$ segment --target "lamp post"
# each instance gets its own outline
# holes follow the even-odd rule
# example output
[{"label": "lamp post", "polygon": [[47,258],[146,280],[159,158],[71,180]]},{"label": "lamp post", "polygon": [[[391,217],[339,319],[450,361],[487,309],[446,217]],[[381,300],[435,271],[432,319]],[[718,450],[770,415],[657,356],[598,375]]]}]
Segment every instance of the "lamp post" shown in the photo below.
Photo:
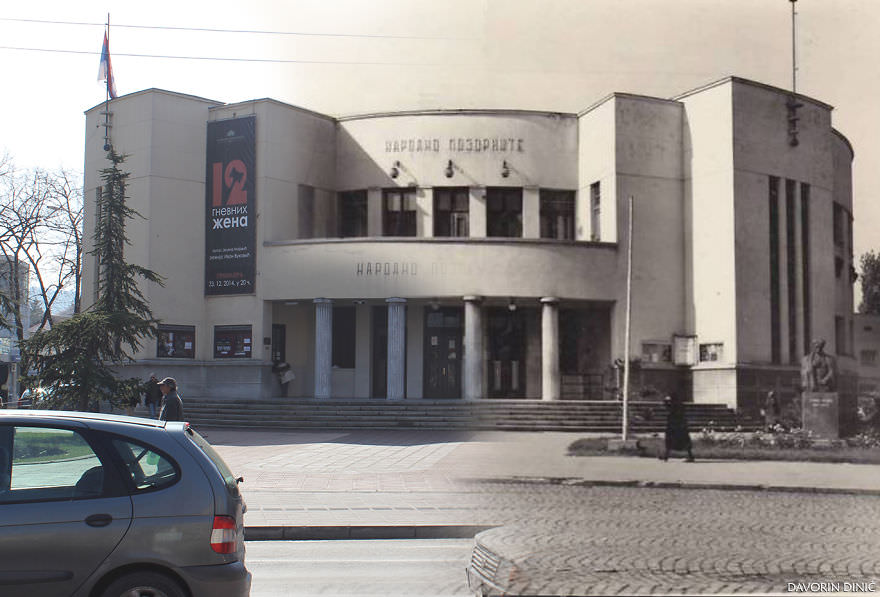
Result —
[{"label": "lamp post", "polygon": [[628,238],[626,292],[625,327],[624,344],[624,357],[622,409],[622,428],[621,435],[624,442],[628,441],[629,424],[628,409],[630,365],[630,339],[631,317],[632,271],[633,233],[633,198],[631,194],[628,199]]}]

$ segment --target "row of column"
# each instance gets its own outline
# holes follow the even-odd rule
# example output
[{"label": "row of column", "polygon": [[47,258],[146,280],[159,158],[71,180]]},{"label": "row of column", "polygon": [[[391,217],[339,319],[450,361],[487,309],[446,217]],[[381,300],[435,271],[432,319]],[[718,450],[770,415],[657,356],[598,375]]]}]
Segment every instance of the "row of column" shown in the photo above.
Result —
[{"label": "row of column", "polygon": [[[467,400],[476,400],[484,397],[483,370],[482,296],[464,296],[464,320],[463,397]],[[402,400],[405,395],[405,341],[406,327],[405,312],[406,298],[390,298],[385,300],[388,305],[388,333],[387,400]],[[546,296],[542,300],[542,400],[559,400],[560,394],[558,299]],[[324,298],[314,299],[316,323],[315,344],[315,397],[319,399],[329,398],[331,393],[332,349],[332,300]]]}]

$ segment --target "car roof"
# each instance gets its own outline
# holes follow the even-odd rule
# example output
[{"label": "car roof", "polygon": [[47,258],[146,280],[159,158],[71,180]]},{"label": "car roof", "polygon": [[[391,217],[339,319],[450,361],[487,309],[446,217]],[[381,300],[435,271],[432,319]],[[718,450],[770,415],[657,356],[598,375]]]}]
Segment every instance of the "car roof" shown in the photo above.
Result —
[{"label": "car roof", "polygon": [[153,419],[103,413],[97,413],[74,411],[32,410],[26,409],[0,410],[0,422],[16,422],[45,423],[64,421],[69,422],[92,423],[105,422],[157,428],[162,428],[166,427],[166,421],[162,421]]}]

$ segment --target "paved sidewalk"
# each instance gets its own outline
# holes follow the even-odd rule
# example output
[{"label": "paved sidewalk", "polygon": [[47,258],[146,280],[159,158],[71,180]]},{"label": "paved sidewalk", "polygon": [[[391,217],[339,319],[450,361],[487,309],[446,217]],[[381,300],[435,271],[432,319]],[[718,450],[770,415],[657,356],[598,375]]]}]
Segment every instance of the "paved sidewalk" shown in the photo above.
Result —
[{"label": "paved sidewalk", "polygon": [[567,457],[567,446],[588,434],[568,433],[401,431],[288,431],[201,428],[235,473],[246,478],[242,488],[249,507],[245,519],[249,538],[289,538],[457,536],[471,536],[479,529],[511,522],[517,518],[516,510],[476,480],[577,484],[669,486],[791,491],[863,493],[880,495],[880,466],[820,463],[701,461],[692,464],[674,460],[664,463],[648,458],[622,457]]}]

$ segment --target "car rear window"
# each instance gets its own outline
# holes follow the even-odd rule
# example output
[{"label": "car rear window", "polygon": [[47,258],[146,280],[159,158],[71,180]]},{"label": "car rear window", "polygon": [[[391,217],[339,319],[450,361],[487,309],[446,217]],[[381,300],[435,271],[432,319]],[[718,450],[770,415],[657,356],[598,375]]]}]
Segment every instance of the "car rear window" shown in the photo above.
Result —
[{"label": "car rear window", "polygon": [[187,435],[214,464],[223,477],[227,487],[231,490],[236,490],[238,486],[236,478],[220,455],[214,449],[205,439],[190,427],[187,427]]},{"label": "car rear window", "polygon": [[168,458],[154,449],[129,440],[113,439],[112,444],[123,461],[127,472],[136,491],[141,492],[167,487],[175,483],[179,477],[177,466]]}]

